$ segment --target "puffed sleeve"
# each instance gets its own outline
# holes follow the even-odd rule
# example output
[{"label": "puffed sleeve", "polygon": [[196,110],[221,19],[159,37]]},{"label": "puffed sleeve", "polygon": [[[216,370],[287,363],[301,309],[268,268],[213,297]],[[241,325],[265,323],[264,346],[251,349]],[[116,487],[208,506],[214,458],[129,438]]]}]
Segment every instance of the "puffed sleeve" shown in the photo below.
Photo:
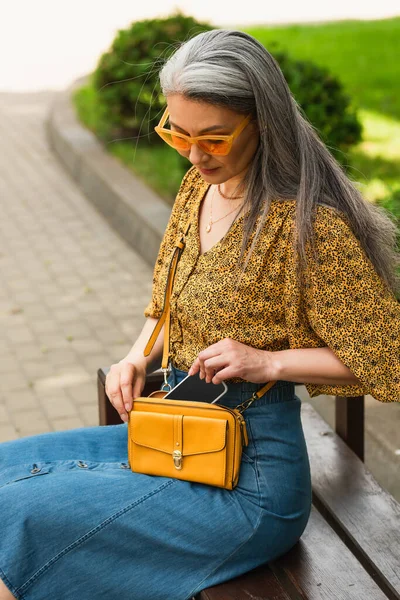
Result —
[{"label": "puffed sleeve", "polygon": [[164,302],[165,288],[170,260],[179,231],[179,227],[187,215],[186,205],[194,184],[199,178],[199,174],[195,167],[191,167],[184,176],[171,211],[168,223],[162,239],[153,272],[152,298],[144,310],[145,317],[160,318],[162,311]]},{"label": "puffed sleeve", "polygon": [[[291,336],[291,347],[310,347],[328,346],[359,380],[361,385],[336,386],[313,384],[305,384],[311,398],[321,394],[347,396],[370,395],[382,402],[400,402],[400,305],[395,296],[381,280],[343,215],[328,206],[318,206],[315,222],[315,238],[319,265],[308,252],[309,262],[306,272],[304,293],[291,304],[291,317],[293,325],[302,323],[300,338],[293,332]],[[296,306],[304,314],[294,316]]]}]

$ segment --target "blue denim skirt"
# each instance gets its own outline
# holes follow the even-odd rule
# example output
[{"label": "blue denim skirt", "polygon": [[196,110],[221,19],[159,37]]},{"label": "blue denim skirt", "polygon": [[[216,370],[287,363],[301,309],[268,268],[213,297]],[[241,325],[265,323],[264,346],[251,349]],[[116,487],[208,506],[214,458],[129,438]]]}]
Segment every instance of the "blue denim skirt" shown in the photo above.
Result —
[{"label": "blue denim skirt", "polygon": [[[81,428],[32,436],[0,444],[0,577],[17,599],[24,600],[43,600],[47,598],[70,600],[118,599],[123,600],[187,600],[203,589],[244,573],[287,552],[299,539],[307,524],[311,507],[311,485],[309,461],[300,416],[301,403],[291,382],[279,381],[244,412],[250,443],[244,450],[237,488],[231,490],[169,478],[133,473],[127,463],[127,424]],[[262,385],[245,382],[228,384],[228,393],[218,402],[232,408],[249,397]],[[185,376],[185,372],[172,368],[168,383],[174,385]]]}]

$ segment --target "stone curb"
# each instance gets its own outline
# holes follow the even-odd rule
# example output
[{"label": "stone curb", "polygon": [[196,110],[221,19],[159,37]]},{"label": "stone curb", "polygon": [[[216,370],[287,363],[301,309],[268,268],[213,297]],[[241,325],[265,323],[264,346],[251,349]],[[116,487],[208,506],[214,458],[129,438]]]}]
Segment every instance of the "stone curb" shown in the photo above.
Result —
[{"label": "stone curb", "polygon": [[115,158],[107,153],[102,145],[92,132],[82,126],[76,117],[71,98],[73,91],[86,83],[87,76],[75,80],[67,90],[58,94],[45,121],[46,132],[51,148],[69,173],[92,203],[124,240],[140,254],[153,269],[156,260],[161,240],[168,222],[171,208]]}]

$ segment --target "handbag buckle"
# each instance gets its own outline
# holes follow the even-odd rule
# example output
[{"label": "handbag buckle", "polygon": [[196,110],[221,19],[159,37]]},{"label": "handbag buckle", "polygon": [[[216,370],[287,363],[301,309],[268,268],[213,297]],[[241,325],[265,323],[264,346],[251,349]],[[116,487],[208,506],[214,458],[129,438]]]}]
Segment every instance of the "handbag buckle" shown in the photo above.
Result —
[{"label": "handbag buckle", "polygon": [[174,450],[172,454],[173,459],[175,467],[177,470],[181,470],[182,468],[182,452],[178,450]]}]

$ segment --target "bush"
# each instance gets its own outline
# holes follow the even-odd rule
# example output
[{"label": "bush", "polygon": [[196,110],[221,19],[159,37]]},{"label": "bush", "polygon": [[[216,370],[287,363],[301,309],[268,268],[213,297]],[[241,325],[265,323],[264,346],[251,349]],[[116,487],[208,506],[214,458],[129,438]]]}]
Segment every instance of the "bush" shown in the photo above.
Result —
[{"label": "bush", "polygon": [[271,53],[277,61],[283,73],[293,95],[300,109],[318,132],[319,136],[338,161],[343,165],[347,159],[345,155],[351,146],[362,140],[362,125],[357,116],[355,108],[351,104],[350,97],[344,93],[343,85],[328,69],[320,67],[309,61],[295,60],[282,50],[272,50],[268,47]]},{"label": "bush", "polygon": [[[167,18],[146,20],[135,22],[127,29],[119,31],[109,50],[101,56],[97,67],[91,76],[85,95],[90,96],[90,105],[85,110],[85,98],[79,97],[90,127],[104,143],[124,144],[129,148],[136,145],[139,138],[141,148],[163,145],[165,153],[176,152],[166,146],[153,130],[161,115],[165,105],[159,82],[159,71],[164,63],[181,43],[201,32],[213,29],[209,24],[198,22],[190,17],[177,13]],[[362,128],[348,96],[344,94],[341,83],[327,69],[321,68],[308,61],[293,60],[286,52],[268,46],[269,50],[277,60],[300,109],[318,132],[321,138],[338,161],[345,165],[345,155],[351,145],[360,141]],[[173,180],[180,180],[191,164],[178,154],[175,167],[177,171]],[[132,160],[128,150],[126,154],[129,165]]]},{"label": "bush", "polygon": [[[393,191],[390,195],[385,198],[378,200],[378,204],[388,211],[394,217],[394,221],[397,225],[397,251],[400,255],[400,187],[399,189]],[[399,257],[399,262],[396,271],[398,275],[400,282],[400,256]],[[400,302],[400,288],[399,288],[396,295],[398,301]]]},{"label": "bush", "polygon": [[398,228],[397,239],[397,249],[400,254],[400,189],[397,189],[388,196],[378,201],[379,204],[393,215],[397,224]]},{"label": "bush", "polygon": [[[213,29],[210,25],[198,22],[191,17],[177,13],[165,19],[151,19],[135,22],[128,29],[119,31],[109,51],[103,54],[93,75],[92,82],[97,91],[98,101],[102,107],[102,112],[108,124],[108,130],[103,132],[102,138],[109,140],[116,137],[146,135],[153,131],[165,103],[159,83],[159,70],[180,43],[203,31]],[[162,140],[154,134],[154,142],[163,144]]]},{"label": "bush", "polygon": [[[101,137],[106,140],[124,137],[149,136],[159,118],[165,102],[158,79],[159,70],[180,43],[201,32],[213,29],[208,23],[201,23],[190,17],[178,13],[164,19],[154,19],[135,22],[128,29],[119,31],[109,51],[102,55],[92,79],[107,127],[102,129]],[[345,164],[345,155],[351,146],[361,140],[362,127],[349,98],[344,92],[341,82],[327,70],[309,61],[294,60],[287,53],[272,46],[269,50],[279,63],[293,95],[304,114],[317,130],[321,138],[340,163]],[[163,143],[156,136],[152,135],[154,143]]]}]

